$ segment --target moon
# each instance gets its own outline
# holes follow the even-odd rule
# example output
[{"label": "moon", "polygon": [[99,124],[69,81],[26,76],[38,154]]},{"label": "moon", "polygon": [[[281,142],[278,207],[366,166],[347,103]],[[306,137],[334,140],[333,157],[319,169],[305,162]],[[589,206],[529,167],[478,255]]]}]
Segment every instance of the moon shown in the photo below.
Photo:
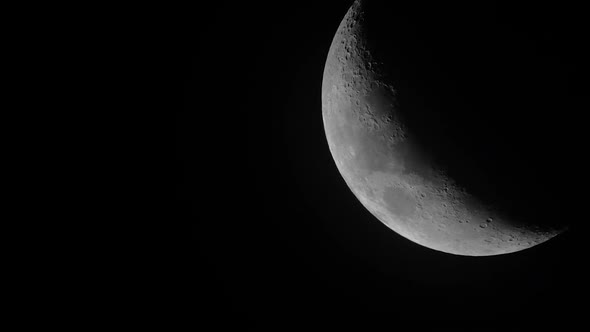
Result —
[{"label": "moon", "polygon": [[[477,98],[499,93],[487,89],[469,90],[472,83],[459,83],[471,77],[467,69],[461,77],[449,76],[460,84],[449,87],[444,76],[431,79],[426,69],[430,64],[420,56],[400,55],[404,52],[412,52],[413,41],[400,29],[384,32],[371,28],[371,9],[362,1],[355,1],[341,22],[331,44],[324,68],[322,87],[322,115],[328,145],[337,168],[351,191],[368,211],[394,232],[415,243],[431,249],[455,255],[484,256],[512,253],[543,243],[567,229],[563,223],[543,223],[538,216],[522,206],[531,204],[515,197],[529,197],[536,195],[535,181],[522,177],[531,160],[521,161],[524,154],[512,151],[527,142],[514,140],[526,135],[516,135],[515,124],[506,125],[489,114],[507,114],[497,96],[480,108]],[[505,126],[493,133],[480,121]],[[505,95],[518,95],[509,90],[517,84],[506,83]],[[482,75],[496,75],[492,64]],[[524,109],[523,104],[515,102],[513,108]],[[382,46],[395,50],[387,54]],[[518,55],[512,55],[510,61],[518,61]],[[506,61],[500,54],[498,62]],[[540,207],[545,201],[536,200]],[[413,58],[413,66],[406,61]],[[460,100],[454,96],[466,95]]]}]

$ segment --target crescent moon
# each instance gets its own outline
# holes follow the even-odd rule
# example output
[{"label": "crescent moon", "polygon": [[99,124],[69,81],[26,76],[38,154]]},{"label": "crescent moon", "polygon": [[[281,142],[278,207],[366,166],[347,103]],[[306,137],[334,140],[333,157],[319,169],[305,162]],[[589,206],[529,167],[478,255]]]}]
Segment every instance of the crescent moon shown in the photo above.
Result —
[{"label": "crescent moon", "polygon": [[365,19],[363,1],[355,1],[341,22],[331,44],[325,65],[322,84],[322,116],[328,145],[338,170],[350,189],[366,209],[387,227],[407,239],[425,247],[451,254],[473,256],[485,256],[511,253],[526,249],[548,240],[563,231],[562,229],[540,229],[524,226],[505,214],[502,210],[479,198],[457,182],[420,147],[404,123],[399,103],[399,92],[395,85],[382,74],[383,65],[373,54],[373,50],[367,41],[363,23]]}]

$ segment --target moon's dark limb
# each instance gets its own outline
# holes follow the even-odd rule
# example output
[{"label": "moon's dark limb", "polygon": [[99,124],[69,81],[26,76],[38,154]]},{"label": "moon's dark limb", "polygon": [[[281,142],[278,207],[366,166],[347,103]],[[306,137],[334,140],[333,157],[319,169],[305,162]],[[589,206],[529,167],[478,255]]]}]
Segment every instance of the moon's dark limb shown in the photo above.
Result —
[{"label": "moon's dark limb", "polygon": [[[379,21],[379,10],[356,0],[343,19],[332,42],[325,66],[322,87],[323,120],[330,149],[339,171],[355,195],[372,214],[397,233],[423,246],[453,254],[477,256],[504,254],[525,249],[545,241],[567,228],[549,218],[540,218],[527,206],[534,196],[537,203],[550,203],[540,195],[537,174],[526,167],[534,158],[524,158],[523,154],[534,154],[527,147],[527,138],[516,140],[519,122],[507,124],[497,120],[524,105],[502,105],[498,98],[482,103],[493,94],[510,93],[510,82],[504,87],[493,86],[494,79],[484,84],[493,91],[484,91],[461,82],[469,81],[473,86],[483,81],[468,71],[449,72],[428,70],[436,67],[413,41],[404,36],[402,20],[388,20],[390,35],[386,35],[370,20]],[[461,61],[442,54],[437,60],[456,65]],[[496,75],[493,63],[481,74]],[[460,43],[451,39],[447,41],[452,45]],[[472,52],[483,46],[474,44]],[[478,61],[471,59],[469,63],[475,66]],[[462,52],[471,50],[457,46]],[[529,176],[521,176],[528,171]]]}]

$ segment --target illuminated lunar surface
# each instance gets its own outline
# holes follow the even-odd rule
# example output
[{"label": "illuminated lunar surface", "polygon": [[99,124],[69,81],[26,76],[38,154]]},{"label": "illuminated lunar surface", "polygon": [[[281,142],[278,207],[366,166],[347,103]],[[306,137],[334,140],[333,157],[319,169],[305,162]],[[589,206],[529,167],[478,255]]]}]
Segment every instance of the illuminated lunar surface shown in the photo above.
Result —
[{"label": "illuminated lunar surface", "polygon": [[322,108],[325,131],[331,153],[339,171],[349,187],[361,203],[380,221],[398,234],[418,244],[436,250],[457,255],[480,256],[504,254],[519,251],[543,242],[563,231],[525,226],[506,216],[501,209],[478,198],[456,182],[421,149],[405,126],[398,104],[398,89],[380,74],[381,63],[374,59],[363,30],[363,6],[358,0],[350,8],[341,23],[333,39],[325,65],[322,86]]}]

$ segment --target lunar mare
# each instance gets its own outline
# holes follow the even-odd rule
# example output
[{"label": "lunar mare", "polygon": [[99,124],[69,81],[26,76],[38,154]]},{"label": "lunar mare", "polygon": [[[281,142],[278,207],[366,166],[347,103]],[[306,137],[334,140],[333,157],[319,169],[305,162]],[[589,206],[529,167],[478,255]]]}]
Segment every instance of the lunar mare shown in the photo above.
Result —
[{"label": "lunar mare", "polygon": [[457,255],[480,256],[504,254],[519,251],[546,241],[560,232],[520,226],[495,207],[480,200],[458,184],[421,149],[403,123],[396,88],[381,73],[382,64],[372,54],[372,50],[367,43],[363,26],[364,19],[362,1],[356,1],[345,15],[333,39],[325,65],[322,86],[322,112],[326,136],[332,156],[340,173],[351,190],[361,203],[381,222],[400,235],[418,244],[436,250]]}]

